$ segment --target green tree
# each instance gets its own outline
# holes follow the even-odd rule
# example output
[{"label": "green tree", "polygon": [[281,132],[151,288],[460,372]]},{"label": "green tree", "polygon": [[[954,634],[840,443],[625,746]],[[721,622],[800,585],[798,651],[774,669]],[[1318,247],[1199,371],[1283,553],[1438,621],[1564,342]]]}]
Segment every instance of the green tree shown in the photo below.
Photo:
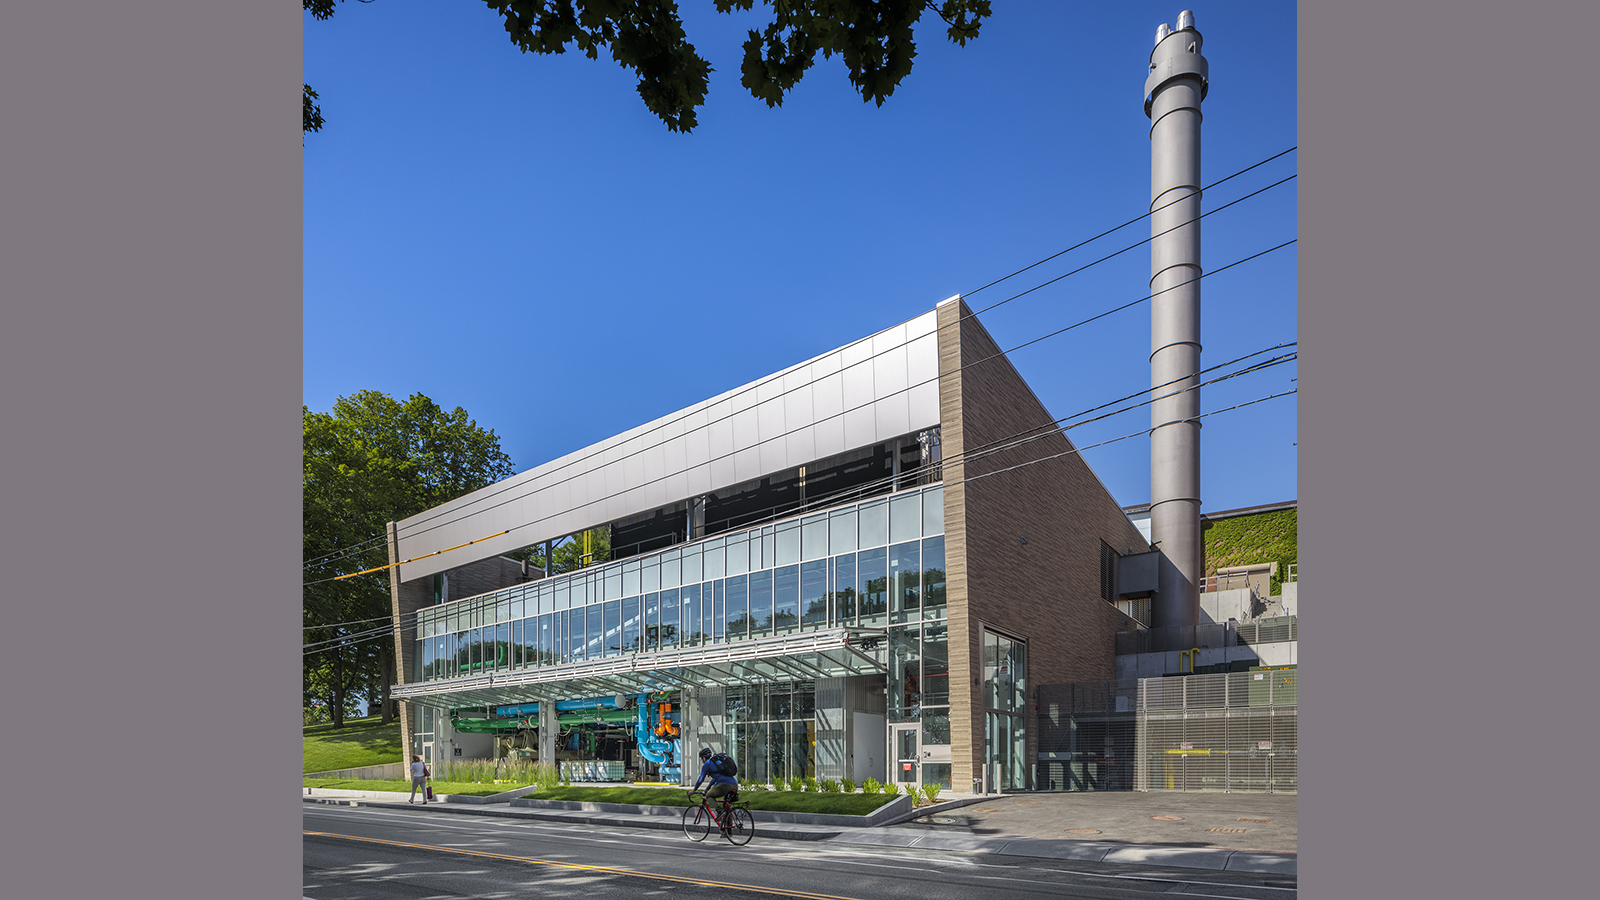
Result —
[{"label": "green tree", "polygon": [[[749,30],[741,66],[741,83],[755,97],[775,108],[813,65],[819,51],[825,59],[839,54],[862,100],[882,105],[912,68],[916,52],[913,29],[925,12],[933,12],[945,21],[948,39],[961,46],[978,36],[982,21],[991,15],[988,0],[806,0],[760,0],[773,16],[761,31]],[[704,104],[711,66],[687,39],[675,0],[483,0],[500,15],[511,43],[524,53],[561,54],[573,47],[594,60],[605,49],[616,63],[638,74],[637,90],[646,107],[674,131],[691,132],[697,123],[696,110]],[[319,131],[323,122],[315,92],[306,84],[304,131]],[[334,15],[336,0],[303,0],[303,9],[321,21]],[[757,0],[713,0],[718,12],[751,11]]]},{"label": "green tree", "polygon": [[323,704],[339,728],[357,692],[380,698],[385,723],[391,718],[389,692],[395,668],[387,570],[340,580],[334,578],[387,564],[386,523],[405,518],[508,477],[515,472],[494,431],[478,426],[461,407],[448,411],[419,393],[402,402],[375,390],[339,398],[327,414],[303,408],[303,550],[306,562],[303,595],[303,621],[308,649],[303,658],[304,705]]}]

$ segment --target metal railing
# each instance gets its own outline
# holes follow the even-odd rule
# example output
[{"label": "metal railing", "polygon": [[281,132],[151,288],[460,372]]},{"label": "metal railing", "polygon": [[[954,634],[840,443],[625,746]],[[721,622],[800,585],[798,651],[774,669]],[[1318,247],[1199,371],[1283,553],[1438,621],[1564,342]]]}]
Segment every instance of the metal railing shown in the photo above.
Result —
[{"label": "metal railing", "polygon": [[1252,672],[1041,686],[1037,695],[1035,789],[1042,790],[1088,791],[1095,790],[1274,792],[1297,792],[1297,669],[1286,667]]},{"label": "metal railing", "polygon": [[1115,655],[1188,650],[1199,648],[1215,648],[1298,640],[1297,615],[1262,619],[1246,624],[1211,624],[1143,629],[1115,634]]}]

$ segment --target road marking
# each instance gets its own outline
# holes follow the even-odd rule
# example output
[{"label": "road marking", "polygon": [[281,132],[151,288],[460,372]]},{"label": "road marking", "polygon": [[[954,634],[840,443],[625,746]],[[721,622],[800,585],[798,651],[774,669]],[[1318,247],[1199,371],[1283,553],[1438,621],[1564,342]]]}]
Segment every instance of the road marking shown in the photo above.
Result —
[{"label": "road marking", "polygon": [[413,849],[424,850],[576,870],[612,874],[700,886],[741,890],[814,900],[855,900],[859,899],[817,893],[736,883],[711,881],[610,867],[570,863],[447,847],[303,830],[303,836],[318,836]]}]

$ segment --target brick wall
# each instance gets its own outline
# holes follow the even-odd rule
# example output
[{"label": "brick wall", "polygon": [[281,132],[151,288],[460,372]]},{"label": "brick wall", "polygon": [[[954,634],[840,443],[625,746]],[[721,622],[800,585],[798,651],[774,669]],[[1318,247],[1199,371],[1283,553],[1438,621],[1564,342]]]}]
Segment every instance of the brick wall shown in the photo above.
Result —
[{"label": "brick wall", "polygon": [[[1101,540],[1118,550],[1147,548],[1144,540],[1084,461],[1074,453],[1005,472],[999,470],[1072,450],[1068,437],[1049,424],[1053,419],[988,334],[960,300],[939,307],[942,436],[945,464],[946,541],[951,663],[953,784],[964,788],[981,769],[984,743],[981,636],[985,626],[1028,642],[1028,690],[1039,684],[1114,679],[1114,634],[1129,621],[1100,597],[1099,558]],[[961,455],[1036,427],[1041,438],[966,462]],[[1029,759],[1035,749],[1029,714]]]}]

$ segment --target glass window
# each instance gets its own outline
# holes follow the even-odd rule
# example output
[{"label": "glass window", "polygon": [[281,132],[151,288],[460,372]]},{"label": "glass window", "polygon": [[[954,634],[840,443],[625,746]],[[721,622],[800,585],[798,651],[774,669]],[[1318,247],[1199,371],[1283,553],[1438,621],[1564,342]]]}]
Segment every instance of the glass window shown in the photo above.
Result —
[{"label": "glass window", "polygon": [[521,640],[523,664],[524,667],[531,667],[538,664],[537,643],[538,619],[532,617],[522,620],[524,626]]},{"label": "glass window", "polygon": [[890,543],[898,543],[916,539],[922,536],[921,496],[920,492],[892,498],[890,502]]},{"label": "glass window", "polygon": [[881,546],[888,543],[888,504],[884,500],[863,505],[859,509],[859,525],[858,548]]},{"label": "glass window", "polygon": [[555,586],[555,595],[554,599],[555,609],[562,610],[570,609],[571,603],[571,586],[570,579],[566,578],[560,578]]},{"label": "glass window", "polygon": [[682,574],[683,582],[691,584],[702,581],[701,558],[701,549],[697,547],[683,549],[682,568]]},{"label": "glass window", "polygon": [[640,564],[636,561],[624,563],[622,570],[622,591],[625,596],[636,596],[641,593],[639,572]]},{"label": "glass window", "polygon": [[856,549],[856,510],[852,508],[847,510],[830,513],[829,524],[829,535],[832,552],[837,553]]},{"label": "glass window", "polygon": [[725,568],[726,552],[724,546],[725,538],[717,538],[702,544],[702,552],[703,568],[702,577],[708,580],[723,578],[727,573]]},{"label": "glass window", "polygon": [[433,650],[433,644],[431,640],[424,639],[421,643],[420,663],[421,667],[419,680],[425,681],[432,679],[434,654]]},{"label": "glass window", "polygon": [[622,588],[621,567],[613,565],[607,568],[602,576],[604,580],[604,599],[609,600],[618,600],[622,595]]},{"label": "glass window", "polygon": [[1009,687],[1008,708],[1014,711],[1021,711],[1025,709],[1026,682],[1026,644],[1019,641],[1011,641],[1008,649],[1007,662],[1009,678],[1006,683]]},{"label": "glass window", "polygon": [[585,660],[585,647],[587,643],[585,612],[581,607],[566,612],[565,616],[567,632],[567,659],[571,662],[580,662]]},{"label": "glass window", "polygon": [[502,596],[496,604],[496,622],[508,622],[511,618],[511,604],[508,597]]},{"label": "glass window", "polygon": [[600,603],[584,606],[584,657],[588,660],[597,660],[605,654],[605,610]]},{"label": "glass window", "polygon": [[520,619],[525,616],[524,591],[520,589],[515,592],[514,596],[510,601],[510,615],[512,619]]},{"label": "glass window", "polygon": [[922,540],[922,600],[924,618],[943,618],[946,613],[946,581],[944,551],[945,538],[941,536]]},{"label": "glass window", "polygon": [[660,649],[660,593],[651,593],[644,596],[645,623],[645,639],[643,649],[647,651],[654,651]]},{"label": "glass window", "polygon": [[727,617],[725,581],[719,580],[708,583],[713,590],[714,597],[711,607],[710,615],[712,623],[712,640],[719,642],[723,641],[727,635],[726,623],[731,620]]},{"label": "glass window", "polygon": [[682,639],[685,646],[698,646],[703,642],[704,634],[701,599],[701,585],[693,584],[682,588],[682,610],[683,614]]},{"label": "glass window", "polygon": [[661,617],[660,634],[660,649],[672,649],[678,647],[678,637],[680,626],[681,604],[680,591],[675,588],[662,592],[660,603]]},{"label": "glass window", "polygon": [[661,587],[666,588],[680,587],[683,582],[682,573],[681,551],[673,550],[661,555]]},{"label": "glass window", "polygon": [[836,626],[848,626],[856,624],[856,578],[855,553],[850,553],[834,557],[832,561],[832,614],[831,623]]},{"label": "glass window", "polygon": [[772,634],[773,622],[772,590],[773,573],[770,569],[753,573],[749,577],[749,599],[752,636],[763,636]]},{"label": "glass window", "polygon": [[620,645],[625,652],[638,652],[640,647],[642,619],[640,597],[628,597],[621,600],[621,611],[620,615],[622,620]]},{"label": "glass window", "polygon": [[511,622],[503,622],[495,626],[495,668],[501,670],[509,668],[510,662],[511,635]]},{"label": "glass window", "polygon": [[800,531],[799,524],[795,522],[790,522],[779,525],[776,534],[776,565],[791,565],[800,562]]},{"label": "glass window", "polygon": [[661,573],[659,564],[653,558],[649,558],[642,564],[641,575],[642,585],[641,589],[645,592],[659,591],[661,586]]},{"label": "glass window", "polygon": [[748,636],[750,629],[750,620],[748,610],[748,576],[735,576],[726,579],[726,633],[729,640],[741,639]]},{"label": "glass window", "polygon": [[923,686],[923,703],[928,706],[946,706],[949,702],[948,626],[944,622],[925,624],[922,645]]},{"label": "glass window", "polygon": [[863,551],[858,554],[857,595],[859,606],[859,624],[863,626],[882,626],[888,622],[888,548],[879,548]]},{"label": "glass window", "polygon": [[[776,526],[767,526],[761,529],[759,542],[752,541],[751,566],[752,571],[758,568],[772,568],[777,565],[776,544]],[[760,547],[759,552],[756,546],[758,542]]]},{"label": "glass window", "polygon": [[828,516],[818,515],[801,520],[801,560],[825,558],[828,554]]},{"label": "glass window", "polygon": [[620,601],[612,600],[603,603],[603,654],[608,657],[619,655],[621,651],[621,634]]},{"label": "glass window", "polygon": [[914,720],[920,711],[921,699],[920,656],[918,644],[918,628],[914,626],[907,628],[892,628],[889,632],[889,664],[887,701],[889,708],[890,721],[903,721]]},{"label": "glass window", "polygon": [[726,567],[728,575],[737,575],[744,574],[750,571],[750,549],[747,541],[742,535],[736,538],[732,538],[727,541],[726,556]]},{"label": "glass window", "polygon": [[538,618],[537,651],[537,663],[542,666],[552,665],[555,660],[555,646],[553,632],[553,613],[546,612]]},{"label": "glass window", "polygon": [[777,634],[795,630],[798,626],[800,614],[799,587],[799,566],[789,565],[775,570],[774,629]]},{"label": "glass window", "polygon": [[891,547],[889,560],[891,584],[890,605],[891,623],[917,621],[920,617],[920,541],[911,541]]},{"label": "glass window", "polygon": [[800,604],[802,627],[809,630],[826,627],[828,623],[828,600],[827,596],[828,576],[828,559],[817,559],[801,563],[800,569]]},{"label": "glass window", "polygon": [[944,518],[943,487],[939,486],[924,491],[922,495],[922,534],[925,536],[942,535],[944,531]]}]

